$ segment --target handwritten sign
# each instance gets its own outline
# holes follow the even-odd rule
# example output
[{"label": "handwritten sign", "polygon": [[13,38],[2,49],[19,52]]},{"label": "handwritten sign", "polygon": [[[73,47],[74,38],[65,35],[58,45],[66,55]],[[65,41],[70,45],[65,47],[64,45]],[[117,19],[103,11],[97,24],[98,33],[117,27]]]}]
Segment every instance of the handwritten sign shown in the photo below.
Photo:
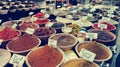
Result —
[{"label": "handwritten sign", "polygon": [[10,59],[9,63],[13,64],[15,66],[22,66],[25,60],[25,56],[20,55],[16,54],[13,54],[12,58]]},{"label": "handwritten sign", "polygon": [[56,48],[57,46],[57,41],[53,39],[49,39],[48,44],[48,45],[53,47]]},{"label": "handwritten sign", "polygon": [[13,29],[15,29],[17,26],[17,24],[15,23],[10,27]]},{"label": "handwritten sign", "polygon": [[105,24],[103,24],[99,23],[98,26],[100,28],[103,30],[103,29],[107,29],[107,25]]},{"label": "handwritten sign", "polygon": [[0,39],[0,47],[3,41],[3,39]]},{"label": "handwritten sign", "polygon": [[67,27],[63,27],[62,29],[64,33],[68,33],[72,32],[72,28]]},{"label": "handwritten sign", "polygon": [[95,60],[96,54],[84,48],[82,48],[79,54],[79,56],[89,61],[93,62],[94,58]]},{"label": "handwritten sign", "polygon": [[98,33],[86,33],[86,38],[90,38],[90,40],[95,39],[99,38],[98,37]]},{"label": "handwritten sign", "polygon": [[28,28],[27,28],[25,32],[29,34],[33,34],[35,30],[36,29]]},{"label": "handwritten sign", "polygon": [[46,27],[50,28],[50,26],[51,28],[54,23],[50,22],[46,24]]}]

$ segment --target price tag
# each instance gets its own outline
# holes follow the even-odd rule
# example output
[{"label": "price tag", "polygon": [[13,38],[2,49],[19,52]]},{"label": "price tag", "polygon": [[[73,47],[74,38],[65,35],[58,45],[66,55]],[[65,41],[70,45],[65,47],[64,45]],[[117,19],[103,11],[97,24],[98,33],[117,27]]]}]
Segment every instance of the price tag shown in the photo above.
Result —
[{"label": "price tag", "polygon": [[25,32],[29,34],[33,34],[35,30],[36,29],[27,28]]},{"label": "price tag", "polygon": [[57,17],[56,20],[58,21],[62,21],[64,19],[60,17]]},{"label": "price tag", "polygon": [[82,48],[79,54],[79,56],[89,61],[93,62],[94,58],[95,60],[96,54],[92,52],[91,52],[88,50],[84,48]]},{"label": "price tag", "polygon": [[99,38],[98,37],[98,33],[86,33],[86,38],[90,38],[90,40],[95,39]]},{"label": "price tag", "polygon": [[91,14],[86,15],[92,17],[94,15]]},{"label": "price tag", "polygon": [[64,33],[68,33],[72,32],[72,28],[66,27],[64,27],[62,28]]},{"label": "price tag", "polygon": [[53,14],[56,15],[59,13],[56,9]]},{"label": "price tag", "polygon": [[66,16],[68,19],[72,19],[73,18],[72,15],[68,15]]},{"label": "price tag", "polygon": [[45,10],[41,10],[42,13],[46,13],[46,11]]},{"label": "price tag", "polygon": [[50,15],[49,14],[45,14],[45,16],[47,19]]},{"label": "price tag", "polygon": [[34,12],[30,12],[29,15],[30,16],[34,14]]},{"label": "price tag", "polygon": [[91,11],[89,12],[93,12],[97,9],[93,8],[89,10]]},{"label": "price tag", "polygon": [[112,14],[108,14],[109,17],[114,17],[114,15]]},{"label": "price tag", "polygon": [[12,58],[10,59],[9,63],[13,64],[15,67],[18,66],[22,66],[25,60],[25,56],[20,55],[16,54],[13,54]]},{"label": "price tag", "polygon": [[56,48],[57,46],[57,41],[53,39],[51,39],[48,41],[48,45],[53,47]]},{"label": "price tag", "polygon": [[3,39],[0,39],[0,47],[3,41]]},{"label": "price tag", "polygon": [[77,23],[79,26],[83,26],[81,27],[85,26],[85,23],[83,22],[79,22]]},{"label": "price tag", "polygon": [[3,20],[0,20],[0,24],[2,21]]},{"label": "price tag", "polygon": [[114,11],[112,10],[108,10],[108,13],[114,13]]},{"label": "price tag", "polygon": [[87,18],[87,16],[84,16],[80,19],[86,20]]},{"label": "price tag", "polygon": [[55,8],[51,7],[50,6],[50,10],[53,10]]},{"label": "price tag", "polygon": [[99,23],[98,26],[100,28],[103,30],[103,29],[107,29],[107,25],[105,24],[103,24]]},{"label": "price tag", "polygon": [[73,10],[72,13],[77,13],[77,10]]},{"label": "price tag", "polygon": [[30,20],[32,22],[36,21],[38,18],[37,18],[33,16],[32,16]]},{"label": "price tag", "polygon": [[15,23],[10,27],[13,29],[15,29],[17,26],[17,24]]},{"label": "price tag", "polygon": [[2,9],[1,5],[0,8],[1,9]]},{"label": "price tag", "polygon": [[46,27],[50,28],[50,26],[51,28],[54,23],[50,22],[46,24]]}]

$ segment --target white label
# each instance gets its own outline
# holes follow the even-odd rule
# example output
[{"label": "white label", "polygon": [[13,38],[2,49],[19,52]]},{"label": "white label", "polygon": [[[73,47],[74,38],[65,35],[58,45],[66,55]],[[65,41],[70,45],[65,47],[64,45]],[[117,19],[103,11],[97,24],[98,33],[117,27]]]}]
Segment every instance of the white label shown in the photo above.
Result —
[{"label": "white label", "polygon": [[89,12],[93,12],[97,9],[93,8],[89,10],[91,11]]},{"label": "white label", "polygon": [[11,29],[15,29],[17,25],[15,22],[11,27],[13,28]]},{"label": "white label", "polygon": [[51,28],[54,23],[50,22],[46,24],[46,27],[50,28],[50,26]]},{"label": "white label", "polygon": [[53,14],[56,15],[59,13],[56,9]]},{"label": "white label", "polygon": [[3,39],[0,39],[0,47],[3,41]]},{"label": "white label", "polygon": [[63,27],[63,31],[64,33],[68,33],[72,32],[72,28],[67,27]]},{"label": "white label", "polygon": [[77,10],[73,10],[72,13],[77,13]]},{"label": "white label", "polygon": [[92,14],[88,14],[88,16],[92,17],[93,15]]},{"label": "white label", "polygon": [[47,19],[50,15],[49,14],[45,14],[45,16]]},{"label": "white label", "polygon": [[72,15],[68,15],[66,16],[68,19],[72,19],[73,18]]},{"label": "white label", "polygon": [[56,20],[58,21],[62,21],[64,19],[60,17],[57,17]]},{"label": "white label", "polygon": [[83,16],[82,19],[85,20],[87,19],[87,16]]},{"label": "white label", "polygon": [[1,9],[2,9],[1,5],[0,8]]},{"label": "white label", "polygon": [[16,66],[22,66],[25,60],[25,56],[20,55],[16,54],[13,54],[13,55],[9,62],[10,63]]},{"label": "white label", "polygon": [[53,39],[51,39],[48,41],[48,45],[53,47],[56,48],[57,46],[57,41]]},{"label": "white label", "polygon": [[3,20],[0,20],[0,24],[2,21]]},{"label": "white label", "polygon": [[55,8],[51,7],[50,6],[50,10],[53,10]]},{"label": "white label", "polygon": [[109,17],[114,17],[114,15],[112,14],[108,14]]},{"label": "white label", "polygon": [[85,23],[83,22],[79,22],[77,23],[79,26],[83,26],[81,27],[85,26]]},{"label": "white label", "polygon": [[99,38],[98,37],[98,33],[86,33],[86,38],[95,39]]},{"label": "white label", "polygon": [[29,14],[30,16],[34,14],[34,12],[30,12]]},{"label": "white label", "polygon": [[62,6],[57,6],[59,8]]},{"label": "white label", "polygon": [[29,34],[33,34],[35,30],[36,29],[27,28],[25,32]]},{"label": "white label", "polygon": [[41,10],[42,13],[46,13],[46,11],[45,10]]},{"label": "white label", "polygon": [[107,29],[107,25],[105,24],[98,23],[98,27],[102,29]]},{"label": "white label", "polygon": [[94,58],[95,60],[96,54],[87,50],[83,48],[82,48],[79,54],[79,56],[89,61],[93,62]]},{"label": "white label", "polygon": [[114,11],[112,10],[108,10],[108,13],[114,13]]},{"label": "white label", "polygon": [[30,20],[32,22],[36,21],[38,18],[32,16]]}]

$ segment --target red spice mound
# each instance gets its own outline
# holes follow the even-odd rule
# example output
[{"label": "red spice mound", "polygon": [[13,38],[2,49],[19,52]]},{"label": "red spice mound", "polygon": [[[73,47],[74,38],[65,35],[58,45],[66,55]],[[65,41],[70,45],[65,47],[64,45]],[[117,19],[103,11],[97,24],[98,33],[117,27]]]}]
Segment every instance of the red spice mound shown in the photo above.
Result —
[{"label": "red spice mound", "polygon": [[[107,29],[103,29],[106,30],[114,30],[115,28],[115,26],[106,22],[101,22],[101,24],[106,24],[107,25]],[[94,27],[98,29],[100,29],[98,26],[98,24],[94,24]]]},{"label": "red spice mound", "polygon": [[48,22],[50,20],[43,18],[37,20],[33,23],[40,24],[44,24]]},{"label": "red spice mound", "polygon": [[37,18],[41,17],[44,17],[44,14],[42,13],[37,13],[37,15],[36,13],[34,17],[39,17]]},{"label": "red spice mound", "polygon": [[36,38],[27,34],[25,34],[19,38],[8,43],[7,47],[11,50],[14,51],[23,51],[28,50],[35,47],[39,44],[39,40]]},{"label": "red spice mound", "polygon": [[39,49],[37,49],[31,52],[28,57],[28,61],[31,66],[32,67],[56,67],[61,61],[63,57],[61,53],[56,49],[49,46],[45,46]]},{"label": "red spice mound", "polygon": [[7,40],[7,39],[11,39],[19,35],[19,32],[9,27],[8,27],[4,28],[4,29],[0,31],[0,39]]},{"label": "red spice mound", "polygon": [[20,29],[24,31],[28,28],[36,29],[40,27],[36,25],[38,24],[28,23],[30,22],[26,23],[27,22],[23,23],[20,27]]}]

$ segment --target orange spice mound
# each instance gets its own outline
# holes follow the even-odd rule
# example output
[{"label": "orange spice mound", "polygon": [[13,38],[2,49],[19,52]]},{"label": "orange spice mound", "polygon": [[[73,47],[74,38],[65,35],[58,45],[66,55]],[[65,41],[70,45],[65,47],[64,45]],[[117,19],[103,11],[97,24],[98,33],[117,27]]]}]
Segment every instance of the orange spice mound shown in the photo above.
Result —
[{"label": "orange spice mound", "polygon": [[63,57],[61,53],[55,48],[53,48],[49,46],[45,46],[39,49],[37,49],[33,51],[29,54],[28,59],[29,64],[33,67],[56,67],[61,61]]},{"label": "orange spice mound", "polygon": [[79,53],[83,47],[84,48],[96,54],[95,60],[96,59],[104,59],[108,58],[110,54],[109,53],[106,49],[102,48],[104,47],[102,46],[98,43],[94,41],[92,42],[88,42],[80,44],[77,48]]}]

